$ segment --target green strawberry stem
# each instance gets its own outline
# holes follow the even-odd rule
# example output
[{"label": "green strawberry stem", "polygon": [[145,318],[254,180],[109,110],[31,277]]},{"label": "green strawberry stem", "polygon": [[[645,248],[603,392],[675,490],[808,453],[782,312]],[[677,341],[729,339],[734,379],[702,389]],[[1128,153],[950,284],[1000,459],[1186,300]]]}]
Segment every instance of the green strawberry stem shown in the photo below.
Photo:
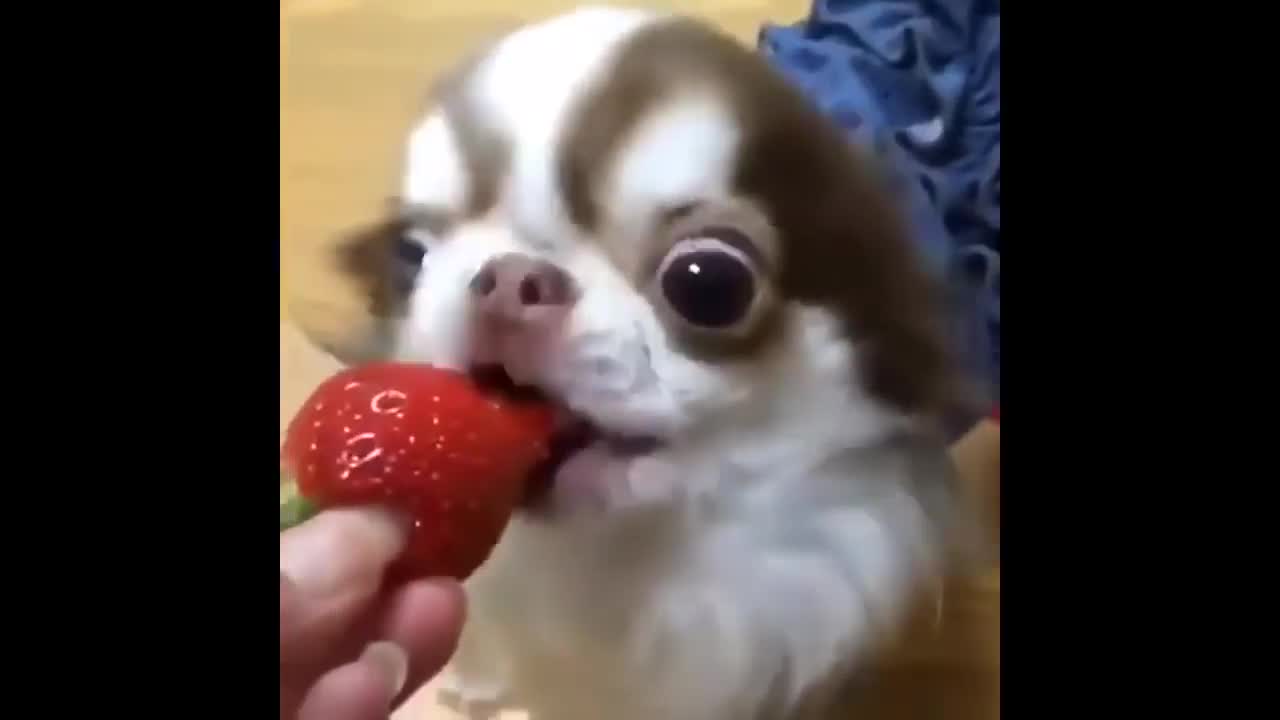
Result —
[{"label": "green strawberry stem", "polygon": [[282,468],[280,474],[280,528],[281,532],[300,524],[316,514],[320,510],[316,505],[301,495],[295,479]]}]

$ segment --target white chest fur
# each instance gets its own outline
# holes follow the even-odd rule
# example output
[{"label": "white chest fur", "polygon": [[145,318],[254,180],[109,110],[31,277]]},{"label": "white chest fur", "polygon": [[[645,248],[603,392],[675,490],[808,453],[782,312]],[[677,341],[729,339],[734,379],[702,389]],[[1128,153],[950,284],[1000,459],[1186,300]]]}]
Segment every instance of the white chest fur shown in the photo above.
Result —
[{"label": "white chest fur", "polygon": [[[738,718],[783,717],[798,700],[840,678],[884,630],[896,624],[905,594],[933,562],[933,544],[924,508],[894,479],[903,466],[889,453],[876,452],[858,469],[843,461],[838,472],[819,471],[780,494],[765,486],[713,502],[693,502],[606,525],[553,526],[518,520],[489,565],[471,582],[472,618],[456,666],[464,690],[480,700],[501,694],[532,711],[534,720],[638,720],[661,717],[676,720],[734,720]],[[846,474],[851,470],[861,471],[855,483]]]}]

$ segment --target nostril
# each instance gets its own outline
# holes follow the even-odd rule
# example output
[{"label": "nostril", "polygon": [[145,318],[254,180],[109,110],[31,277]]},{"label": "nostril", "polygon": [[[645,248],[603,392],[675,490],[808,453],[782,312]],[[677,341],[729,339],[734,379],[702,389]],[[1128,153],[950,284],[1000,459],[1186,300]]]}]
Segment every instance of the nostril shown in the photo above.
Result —
[{"label": "nostril", "polygon": [[536,259],[520,254],[513,253],[495,258],[486,263],[469,281],[469,291],[476,298],[478,306],[487,313],[510,318],[517,316],[525,309],[553,306],[567,306],[574,303],[577,293],[576,285],[568,273],[554,263]]},{"label": "nostril", "polygon": [[473,293],[483,298],[493,292],[497,284],[497,276],[496,271],[492,265],[485,265],[473,278],[470,284],[470,288]]},{"label": "nostril", "polygon": [[539,285],[538,279],[532,273],[523,279],[519,287],[519,297],[522,304],[527,305],[537,305],[543,303],[543,293]]},{"label": "nostril", "polygon": [[524,282],[532,286],[527,291],[523,284],[521,290],[521,299],[526,304],[561,305],[570,305],[574,302],[577,291],[575,283],[565,271],[556,265],[548,263],[543,265],[527,277]]}]

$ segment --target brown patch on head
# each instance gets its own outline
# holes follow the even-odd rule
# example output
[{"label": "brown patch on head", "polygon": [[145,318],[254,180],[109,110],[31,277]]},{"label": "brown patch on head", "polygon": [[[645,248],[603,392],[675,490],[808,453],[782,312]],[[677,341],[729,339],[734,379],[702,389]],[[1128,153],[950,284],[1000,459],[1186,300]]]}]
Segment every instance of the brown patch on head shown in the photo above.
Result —
[{"label": "brown patch on head", "polygon": [[[681,90],[711,91],[722,96],[738,120],[742,136],[733,183],[743,202],[759,209],[776,233],[780,253],[773,278],[780,300],[828,308],[842,321],[848,334],[860,345],[861,382],[874,396],[905,411],[935,416],[952,408],[959,387],[944,339],[939,290],[927,276],[893,204],[867,159],[860,157],[842,133],[760,56],[702,23],[675,18],[645,27],[628,40],[599,86],[586,94],[563,140],[558,168],[559,180],[573,221],[588,231],[600,232],[602,213],[596,193],[603,187],[617,153],[648,111]],[[746,343],[739,351],[750,352],[760,346]]]},{"label": "brown patch on head", "polygon": [[469,183],[466,206],[462,214],[468,218],[480,216],[489,211],[497,201],[502,181],[509,167],[510,149],[508,140],[491,127],[468,93],[472,80],[492,50],[493,44],[487,44],[462,61],[452,71],[440,76],[431,92],[431,105],[444,115],[465,164]]},{"label": "brown patch on head", "polygon": [[597,190],[603,186],[616,154],[626,138],[655,107],[673,90],[679,88],[685,71],[677,59],[662,54],[665,23],[640,30],[624,44],[597,85],[584,93],[571,113],[572,118],[562,136],[557,154],[557,179],[571,220],[583,229],[596,230],[601,220]]},{"label": "brown patch on head", "polygon": [[[675,343],[689,354],[711,360],[751,356],[777,336],[781,316],[769,278],[777,255],[777,242],[767,219],[748,203],[720,202],[714,205],[696,202],[664,209],[654,221],[650,234],[640,246],[608,236],[600,194],[626,142],[655,111],[676,100],[676,94],[693,91],[707,84],[702,67],[687,65],[689,47],[681,33],[685,21],[662,21],[639,30],[623,44],[596,86],[584,92],[571,113],[557,153],[557,181],[570,218],[574,224],[600,239],[603,251],[650,299]],[[759,297],[746,322],[729,330],[704,330],[688,325],[663,302],[655,274],[667,253],[679,242],[717,225],[736,229],[752,240],[750,247],[739,248],[752,259],[758,274]]]}]

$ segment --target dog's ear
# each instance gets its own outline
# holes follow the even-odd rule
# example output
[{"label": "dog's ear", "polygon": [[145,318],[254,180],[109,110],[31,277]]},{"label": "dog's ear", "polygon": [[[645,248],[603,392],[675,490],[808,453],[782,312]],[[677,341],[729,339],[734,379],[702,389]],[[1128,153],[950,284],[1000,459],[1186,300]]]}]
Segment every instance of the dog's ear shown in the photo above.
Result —
[{"label": "dog's ear", "polygon": [[394,335],[399,319],[403,317],[414,279],[396,253],[406,227],[404,222],[394,215],[347,231],[340,239],[330,257],[333,270],[356,295],[355,307],[331,297],[320,300],[298,298],[289,304],[291,318],[313,344],[347,365],[386,359],[394,350]]},{"label": "dog's ear", "polygon": [[826,308],[841,320],[851,339],[861,348],[860,368],[862,385],[879,400],[915,416],[941,421],[957,414],[972,415],[976,410],[974,391],[962,373],[948,327],[949,304],[942,278],[931,272],[912,241],[903,214],[871,160],[816,113],[797,103],[771,103],[769,113],[757,116],[737,171],[737,185],[749,197],[759,198],[781,234],[784,258],[779,284],[784,299]]}]

